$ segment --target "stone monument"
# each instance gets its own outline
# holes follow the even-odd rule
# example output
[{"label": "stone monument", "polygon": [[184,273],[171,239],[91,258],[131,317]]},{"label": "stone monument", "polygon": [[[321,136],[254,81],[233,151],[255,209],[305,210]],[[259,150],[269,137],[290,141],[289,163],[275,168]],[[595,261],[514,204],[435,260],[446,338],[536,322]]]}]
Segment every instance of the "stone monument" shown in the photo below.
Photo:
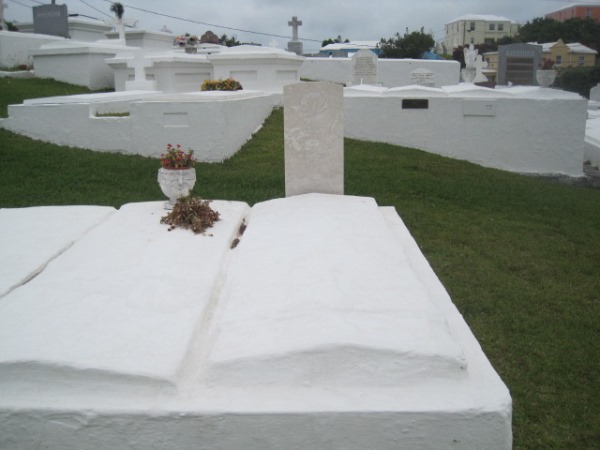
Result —
[{"label": "stone monument", "polygon": [[293,31],[292,40],[288,42],[287,50],[290,52],[295,53],[301,57],[303,53],[303,43],[299,41],[298,34],[298,27],[302,25],[302,21],[298,20],[297,16],[293,16],[291,21],[288,21],[288,26],[291,26]]},{"label": "stone monument", "polygon": [[367,49],[360,49],[352,56],[352,66],[353,70],[352,77],[352,84],[377,84],[377,69],[378,57],[371,51]]},{"label": "stone monument", "polygon": [[542,46],[533,44],[512,44],[508,45],[500,45],[498,48],[498,62],[497,85],[506,85],[510,83],[514,85],[537,85],[536,72],[542,59]]},{"label": "stone monument", "polygon": [[34,33],[58,36],[68,38],[69,36],[68,16],[67,5],[56,5],[53,0],[51,4],[45,4],[33,7],[33,17]]},{"label": "stone monument", "polygon": [[310,193],[343,194],[344,189],[343,98],[343,89],[341,85],[325,82],[312,82],[288,85],[284,87],[284,126],[285,148],[285,180],[286,196]]}]

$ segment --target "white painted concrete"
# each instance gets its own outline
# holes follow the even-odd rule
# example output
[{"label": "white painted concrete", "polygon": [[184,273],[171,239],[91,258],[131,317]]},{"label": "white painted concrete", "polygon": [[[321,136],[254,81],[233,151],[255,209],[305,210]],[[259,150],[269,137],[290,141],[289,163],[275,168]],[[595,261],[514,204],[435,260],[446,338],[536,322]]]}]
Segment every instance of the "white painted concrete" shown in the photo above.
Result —
[{"label": "white painted concrete", "polygon": [[[442,61],[399,59],[389,59],[379,58],[377,67],[378,81],[383,87],[396,87],[412,84],[410,73],[414,70],[424,68],[433,72],[435,87],[439,87],[447,85],[458,84],[460,80],[460,64],[456,61]],[[300,70],[300,77],[306,79],[341,83],[351,85],[353,67],[351,58],[306,58]]]},{"label": "white painted concrete", "polygon": [[[156,82],[156,89],[165,93],[178,93],[200,91],[203,80],[214,79],[214,73],[212,65],[208,60],[205,54],[186,54],[182,48],[167,52],[148,51],[145,56],[152,62],[151,67],[146,69],[147,78]],[[126,88],[126,82],[134,79],[134,69],[128,66],[133,56],[133,52],[127,52],[119,53],[113,58],[106,59],[106,63],[113,69],[115,90],[123,92]]]},{"label": "white painted concrete", "polygon": [[[69,36],[71,40],[76,41],[93,42],[104,38],[106,33],[113,29],[113,25],[108,25],[103,21],[79,17],[69,17],[68,20]],[[18,26],[20,34],[21,32],[34,34],[34,26],[32,21],[27,23],[19,23]]]},{"label": "white painted concrete", "polygon": [[23,65],[31,66],[33,63],[33,59],[30,53],[31,50],[40,48],[42,45],[53,42],[63,42],[66,40],[60,37],[7,31],[0,30],[0,68],[12,68],[16,66]]},{"label": "white painted concrete", "polygon": [[285,85],[292,84],[300,81],[300,69],[305,58],[283,50],[275,48],[245,45],[224,49],[219,53],[207,55],[207,59],[212,63],[214,70],[214,79],[221,79],[233,78],[241,83],[244,89],[257,90],[281,93]]},{"label": "white painted concrete", "polygon": [[2,274],[0,278],[0,299],[14,288],[23,284],[34,277],[45,268],[46,264],[61,254],[91,229],[103,221],[113,213],[115,209],[108,207],[84,206],[65,206],[61,207],[37,207],[14,209],[0,208],[0,265]]},{"label": "white painted concrete", "polygon": [[[9,118],[1,120],[0,127],[48,142],[101,151],[118,151],[122,153],[158,157],[168,143],[179,143],[185,148],[193,148],[199,161],[220,162],[234,155],[261,125],[281,99],[279,95],[248,91],[226,92],[201,92],[168,95],[157,92],[123,92],[40,99],[9,107]],[[129,112],[128,117],[97,117],[96,113]]]},{"label": "white painted concrete", "polygon": [[585,162],[589,162],[593,167],[600,167],[600,111],[596,110],[597,111],[588,111],[588,119],[586,123],[585,151],[584,158]]},{"label": "white painted concrete", "polygon": [[[352,94],[345,96],[345,136],[370,141],[383,142],[426,150],[433,153],[473,162],[481,165],[520,173],[561,174],[578,177],[583,175],[585,127],[587,101],[579,95],[563,91],[533,87],[492,89],[463,84],[436,89],[413,86],[370,93],[364,90],[357,91],[352,88],[347,88]],[[429,104],[427,109],[402,109],[404,99],[426,99]]]},{"label": "white painted concrete", "polygon": [[[378,208],[373,199],[311,194],[256,204],[249,213],[245,203],[213,202],[223,219],[202,237],[181,229],[168,232],[160,222],[162,202],[126,205],[75,243],[33,280],[0,299],[0,448],[131,449],[207,449],[343,448],[349,450],[511,448],[511,398],[469,329],[393,208]],[[248,227],[235,250],[229,247],[244,216]]]},{"label": "white painted concrete", "polygon": [[63,40],[59,42],[44,45],[38,49],[31,51],[36,76],[40,78],[51,78],[61,81],[84,86],[95,90],[114,87],[114,77],[112,69],[104,61],[129,48],[122,45],[107,43],[94,43]]}]

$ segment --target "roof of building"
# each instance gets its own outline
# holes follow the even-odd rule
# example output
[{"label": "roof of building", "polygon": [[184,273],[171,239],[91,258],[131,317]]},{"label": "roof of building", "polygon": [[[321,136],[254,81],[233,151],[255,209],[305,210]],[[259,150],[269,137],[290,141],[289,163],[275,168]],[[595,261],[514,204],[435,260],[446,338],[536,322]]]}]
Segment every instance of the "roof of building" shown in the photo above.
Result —
[{"label": "roof of building", "polygon": [[[595,54],[597,54],[597,51],[586,46],[580,43],[569,43],[565,44],[569,49],[571,53]],[[538,44],[543,47],[542,52],[549,52],[553,46],[557,44],[559,41],[554,42]],[[535,42],[531,44],[537,44]]]},{"label": "roof of building", "polygon": [[596,3],[587,3],[584,2],[580,3],[575,3],[564,6],[550,12],[545,15],[552,14],[565,10],[577,7],[600,7],[600,4]]},{"label": "roof of building", "polygon": [[451,23],[459,21],[468,20],[481,20],[491,22],[515,22],[508,18],[502,16],[488,15],[471,14],[467,14],[456,18],[446,23]]}]

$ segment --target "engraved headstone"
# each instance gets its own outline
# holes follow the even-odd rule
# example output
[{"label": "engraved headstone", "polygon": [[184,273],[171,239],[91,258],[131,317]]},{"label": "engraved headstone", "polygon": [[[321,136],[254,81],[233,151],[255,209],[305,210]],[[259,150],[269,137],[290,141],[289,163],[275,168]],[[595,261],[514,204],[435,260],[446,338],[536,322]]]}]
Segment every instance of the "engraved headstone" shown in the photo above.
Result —
[{"label": "engraved headstone", "polygon": [[39,34],[44,34],[65,37],[69,37],[68,14],[67,5],[45,4],[32,7],[33,17],[34,33]]},{"label": "engraved headstone", "polygon": [[435,87],[434,73],[430,70],[423,68],[418,68],[410,72],[410,83],[412,84],[426,86],[431,87]]},{"label": "engraved headstone", "polygon": [[500,45],[498,48],[498,63],[497,84],[502,85],[506,85],[510,83],[514,85],[537,85],[536,76],[536,72],[542,59],[542,46],[533,44],[511,44],[509,45]]},{"label": "engraved headstone", "polygon": [[367,49],[361,49],[354,54],[352,58],[352,65],[353,69],[352,78],[352,84],[356,85],[365,84],[377,84],[377,71],[378,57],[371,51]]},{"label": "engraved headstone", "polygon": [[327,82],[311,82],[288,85],[284,87],[284,126],[285,148],[285,182],[286,196],[314,193],[344,194],[343,97],[343,89],[341,85]]}]

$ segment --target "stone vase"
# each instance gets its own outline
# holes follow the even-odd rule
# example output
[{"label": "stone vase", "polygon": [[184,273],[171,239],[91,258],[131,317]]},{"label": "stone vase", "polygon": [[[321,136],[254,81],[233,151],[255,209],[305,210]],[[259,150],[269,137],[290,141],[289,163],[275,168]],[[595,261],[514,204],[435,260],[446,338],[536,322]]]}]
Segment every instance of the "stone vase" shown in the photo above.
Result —
[{"label": "stone vase", "polygon": [[541,70],[541,69],[536,71],[536,79],[539,85],[539,86],[547,88],[551,86],[554,82],[556,77],[556,71],[552,69],[550,70]]},{"label": "stone vase", "polygon": [[165,209],[172,209],[176,202],[179,198],[187,196],[194,187],[196,180],[196,172],[194,168],[172,169],[160,168],[157,177],[159,185],[162,191],[169,199],[169,201],[165,203]]},{"label": "stone vase", "polygon": [[189,54],[196,54],[197,52],[197,47],[193,46],[186,46],[185,48],[185,52]]}]

